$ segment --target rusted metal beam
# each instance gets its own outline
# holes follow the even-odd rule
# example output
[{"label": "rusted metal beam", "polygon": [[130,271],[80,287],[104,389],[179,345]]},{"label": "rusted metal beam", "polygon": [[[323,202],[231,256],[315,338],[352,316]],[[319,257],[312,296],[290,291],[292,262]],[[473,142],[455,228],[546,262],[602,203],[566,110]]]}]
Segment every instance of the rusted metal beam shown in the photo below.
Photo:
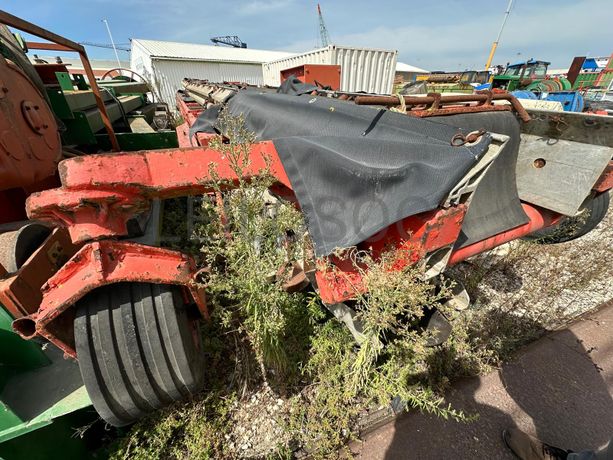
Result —
[{"label": "rusted metal beam", "polygon": [[[531,117],[518,100],[512,95],[507,93],[499,94],[488,93],[446,96],[436,93],[432,93],[425,96],[375,96],[365,95],[356,97],[354,102],[358,105],[368,105],[397,106],[401,105],[400,97],[403,97],[404,103],[408,106],[426,106],[425,110],[429,109],[436,110],[449,109],[444,105],[455,104],[477,103],[471,107],[491,107],[491,101],[508,101],[524,122],[530,121]],[[461,109],[457,108],[455,113],[461,113]]]},{"label": "rusted metal beam", "polygon": [[26,42],[26,47],[27,45],[28,50],[38,50],[61,51],[65,51],[70,52],[75,50],[64,45],[55,43],[39,42]]},{"label": "rusted metal beam", "polygon": [[45,39],[64,46],[78,52],[85,51],[83,46],[66,38],[49,31],[41,27],[24,20],[2,10],[0,10],[0,22],[6,25]]},{"label": "rusted metal beam", "polygon": [[11,314],[15,318],[30,315],[37,311],[42,299],[41,288],[48,279],[68,260],[78,251],[79,246],[72,244],[67,230],[63,228],[56,228],[40,247],[34,251],[23,266],[16,272],[0,278],[0,302]]},{"label": "rusted metal beam", "polygon": [[207,146],[208,144],[216,135],[208,133],[195,133],[194,136],[190,137],[189,130],[197,120],[198,117],[205,108],[201,103],[191,101],[189,102],[185,100],[186,93],[181,93],[177,92],[176,97],[176,106],[185,122],[184,124],[177,126],[176,130],[178,139],[179,147]]},{"label": "rusted metal beam", "polygon": [[8,13],[4,11],[0,10],[0,23],[7,25],[55,43],[66,48],[61,51],[75,51],[79,54],[82,64],[95,97],[97,106],[100,111],[104,126],[109,136],[113,150],[119,151],[120,147],[111,122],[109,118],[92,68],[87,55],[85,48],[81,45],[68,39]]},{"label": "rusted metal beam", "polygon": [[[208,193],[214,190],[214,184],[220,179],[226,182],[229,188],[240,179],[223,152],[201,147],[186,149],[173,149],[127,153],[120,155],[92,155],[62,161],[58,168],[63,187],[31,194],[27,201],[29,217],[55,222],[67,226],[74,243],[127,234],[127,221],[134,216],[147,210],[152,197],[163,199],[192,194]],[[247,180],[268,171],[277,179],[279,188],[286,190],[291,189],[291,184],[272,141],[267,141],[252,145],[248,154],[249,164],[242,172],[242,179]]]}]

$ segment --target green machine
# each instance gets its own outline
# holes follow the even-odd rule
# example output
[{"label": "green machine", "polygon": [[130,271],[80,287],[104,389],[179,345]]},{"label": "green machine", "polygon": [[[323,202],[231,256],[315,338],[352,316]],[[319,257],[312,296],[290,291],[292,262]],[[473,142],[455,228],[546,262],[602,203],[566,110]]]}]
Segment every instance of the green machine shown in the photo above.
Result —
[{"label": "green machine", "polygon": [[547,69],[551,62],[530,59],[530,60],[509,65],[502,74],[494,76],[492,82],[492,89],[506,90],[510,92],[521,89],[533,91],[554,91],[571,90],[571,83],[566,78],[559,78],[551,79],[547,77]]},{"label": "green machine", "polygon": [[[109,118],[112,123],[121,150],[128,151],[162,148],[178,147],[176,133],[172,126],[172,118],[165,104],[149,101],[152,94],[147,83],[143,81],[136,81],[126,76],[119,75],[114,78],[99,80],[97,82]],[[85,153],[111,150],[111,144],[105,129],[101,113],[97,107],[94,93],[87,83],[83,75],[70,73],[64,64],[37,63],[33,66],[42,78],[52,109],[63,125],[62,144],[66,146],[76,146]]]}]

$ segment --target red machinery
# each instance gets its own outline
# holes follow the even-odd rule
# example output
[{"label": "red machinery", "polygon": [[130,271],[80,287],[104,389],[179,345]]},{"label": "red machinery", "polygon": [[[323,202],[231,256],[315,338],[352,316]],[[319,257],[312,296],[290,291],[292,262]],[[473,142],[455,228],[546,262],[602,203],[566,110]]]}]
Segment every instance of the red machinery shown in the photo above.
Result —
[{"label": "red machinery", "polygon": [[[56,257],[39,296],[14,307],[14,328],[23,338],[43,337],[79,361],[83,378],[95,407],[107,422],[124,426],[148,412],[202,388],[203,361],[199,353],[200,339],[195,318],[208,316],[204,292],[196,281],[196,264],[184,253],[119,239],[130,237],[130,220],[151,211],[153,200],[213,192],[214,181],[225,180],[229,187],[238,179],[223,154],[207,147],[211,134],[188,134],[204,107],[180,96],[176,100],[185,124],[177,128],[180,148],[174,149],[85,156],[62,161],[58,167],[61,187],[31,194],[27,202],[28,217],[66,227],[71,239],[61,247],[71,247],[70,261]],[[479,176],[487,169],[509,137],[495,135],[489,151],[435,209],[399,220],[356,246],[372,253],[374,257],[392,248],[402,255],[393,270],[423,261],[427,278],[442,272],[445,267],[504,243],[556,224],[564,215],[526,202],[521,203],[529,222],[458,249],[456,245]],[[26,178],[27,185],[53,173],[59,150],[56,127],[45,103],[25,77],[15,70],[11,81],[4,76],[10,73],[0,66],[4,95],[0,100],[3,110],[10,110],[0,146],[11,155],[9,163],[1,159],[7,177],[24,186],[23,168],[14,167],[25,158],[40,164],[41,176],[33,175]],[[462,97],[434,95],[419,99],[409,97],[340,95],[340,99],[354,100],[358,104],[396,105],[409,116],[426,117],[465,113],[510,111],[513,106],[526,121],[530,118],[510,96],[486,93]],[[338,304],[356,297],[356,291],[364,291],[360,274],[349,255],[330,255],[315,271],[316,284],[324,304]],[[251,146],[247,176],[256,176],[268,165],[277,182],[273,187],[275,194],[295,200],[293,187],[273,142],[264,141]],[[593,193],[602,195],[613,187],[611,167],[602,172]],[[474,143],[484,132],[475,132],[451,142]],[[494,99],[508,99],[513,105],[492,105]],[[216,177],[211,177],[210,163],[217,165]],[[14,94],[22,95],[7,104],[6,99]]]},{"label": "red machinery", "polygon": [[[197,147],[92,156],[62,162],[59,167],[63,187],[30,195],[27,206],[30,217],[59,223],[67,227],[73,242],[86,244],[73,261],[62,268],[45,286],[42,306],[37,313],[16,321],[15,327],[24,337],[43,336],[74,356],[74,345],[70,334],[59,334],[56,322],[78,298],[97,286],[118,281],[139,281],[192,284],[180,268],[170,274],[168,266],[158,265],[168,258],[170,253],[107,239],[128,236],[127,222],[135,215],[147,210],[152,199],[213,192],[213,179],[210,175],[209,163],[217,164],[216,176],[229,183],[236,182],[237,177],[221,154],[209,147]],[[474,255],[557,223],[562,215],[526,203],[522,205],[530,219],[528,223],[457,250],[452,249],[461,229],[467,206],[459,202],[454,205],[409,217],[387,228],[375,239],[367,239],[357,248],[369,248],[375,257],[391,247],[410,255],[405,263],[412,264],[444,248],[448,249],[447,264],[454,264]],[[356,287],[360,287],[360,276],[350,260],[329,256],[336,269],[316,271],[317,282],[322,301],[332,304],[355,298]],[[247,175],[257,175],[268,163],[276,180],[275,192],[283,196],[292,196],[292,187],[272,141],[252,145]],[[87,271],[99,272],[96,280],[78,289],[68,289],[66,279],[85,270],[81,278],[88,278]],[[194,119],[197,112],[193,106],[178,97],[179,108],[188,125]],[[124,270],[124,263],[132,262],[131,252],[136,252],[148,262],[148,271],[136,270],[138,263]],[[610,187],[610,172],[604,172],[599,189]],[[194,299],[206,314],[205,302],[190,290]],[[183,126],[178,128],[179,134],[183,133],[182,146],[190,142]],[[207,144],[209,135],[199,134],[197,142]],[[99,263],[106,258],[122,263]],[[83,258],[82,254],[101,254],[96,257]],[[86,267],[96,262],[96,269]],[[123,275],[114,273],[121,268]],[[104,244],[93,242],[100,239]]]},{"label": "red machinery", "polygon": [[[45,39],[50,42],[28,43],[29,48],[78,52],[81,57],[95,103],[112,148],[117,151],[119,144],[85,52],[82,46],[4,12],[0,11],[0,166],[0,301],[4,322],[8,314],[16,320],[14,326],[24,338],[36,335],[22,319],[37,316],[41,322],[48,322],[48,334],[67,356],[75,356],[75,343],[80,344],[79,367],[91,399],[105,419],[117,425],[125,424],[153,409],[189,395],[201,387],[203,360],[198,350],[201,342],[197,318],[207,315],[203,292],[192,281],[195,269],[193,261],[183,254],[154,247],[137,245],[128,242],[112,243],[101,242],[86,246],[72,241],[66,228],[56,228],[33,221],[26,221],[25,202],[28,194],[60,185],[57,169],[62,153],[59,127],[47,96],[47,87],[38,72],[49,71],[52,65],[35,68],[24,55],[23,44],[8,30],[7,25]],[[130,303],[132,317],[123,314],[124,324],[109,323],[105,311],[98,311],[102,290],[98,289],[88,300],[83,297],[86,293],[107,283],[114,283],[111,304],[118,306],[133,301],[143,308],[137,312]],[[11,343],[10,360],[3,375],[3,384],[21,353],[41,353],[40,362],[49,363],[35,343],[24,342],[8,333],[3,343]],[[68,398],[57,403],[58,394],[49,396],[50,405],[57,404],[58,409],[40,422],[44,426],[54,418],[87,405],[85,401]],[[40,424],[28,425],[28,418],[22,422],[4,406],[9,421],[3,432],[4,439],[38,428]],[[139,345],[142,355],[126,355],[127,347],[122,346],[108,363],[104,361],[117,344],[135,343],[136,330],[146,342]],[[125,398],[136,391],[145,396],[147,403],[137,396],[136,406],[130,408]],[[113,386],[96,388],[99,374],[115,380]],[[66,309],[78,300],[83,306],[79,312],[73,307],[64,312],[56,308],[62,301]],[[126,371],[131,378],[121,390],[117,385]],[[48,382],[38,382],[37,391],[44,391]],[[64,295],[69,292],[74,297],[68,304]],[[66,388],[82,384],[70,381]],[[29,367],[17,365],[20,372]],[[111,336],[117,340],[111,343],[106,342]],[[52,366],[63,366],[52,359]],[[122,328],[120,336],[114,327]],[[116,407],[128,407],[128,412]],[[89,340],[98,340],[95,346]]]}]

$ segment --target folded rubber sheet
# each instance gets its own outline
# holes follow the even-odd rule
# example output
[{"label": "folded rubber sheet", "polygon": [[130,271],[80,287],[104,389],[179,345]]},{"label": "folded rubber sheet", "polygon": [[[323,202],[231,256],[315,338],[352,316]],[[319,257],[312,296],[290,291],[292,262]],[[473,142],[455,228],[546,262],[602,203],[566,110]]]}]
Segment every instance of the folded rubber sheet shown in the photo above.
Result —
[{"label": "folded rubber sheet", "polygon": [[[451,146],[451,138],[458,133],[467,133],[484,125],[496,125],[495,118],[500,115],[509,115],[505,122],[515,121],[510,113],[477,114],[488,117],[465,116],[455,125],[453,117],[417,118],[386,110],[308,94],[301,94],[293,87],[291,95],[253,89],[241,90],[229,100],[225,109],[233,115],[243,114],[247,129],[255,133],[258,139],[273,141],[305,216],[316,254],[320,256],[328,255],[336,249],[354,246],[403,218],[437,208],[452,189],[485,152],[492,140],[488,133],[472,146]],[[198,121],[192,128],[192,132],[216,132],[219,107],[214,106],[202,113]],[[486,233],[508,224],[498,220],[490,221]],[[510,173],[513,183],[511,188],[521,212],[514,183],[514,164]],[[485,233],[480,228],[479,235],[463,235],[464,244]],[[480,221],[488,223],[488,209],[477,214]],[[511,202],[512,196],[500,202]],[[510,222],[515,226],[522,223]]]}]

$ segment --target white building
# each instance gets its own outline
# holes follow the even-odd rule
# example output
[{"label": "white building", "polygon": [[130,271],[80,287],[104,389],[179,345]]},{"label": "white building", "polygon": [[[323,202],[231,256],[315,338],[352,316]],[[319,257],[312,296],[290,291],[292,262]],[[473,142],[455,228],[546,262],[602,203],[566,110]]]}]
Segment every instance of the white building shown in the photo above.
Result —
[{"label": "white building", "polygon": [[130,68],[145,77],[153,86],[156,92],[171,109],[175,106],[175,92],[181,88],[181,82],[183,78],[190,78],[207,79],[213,82],[233,81],[259,85],[263,84],[262,63],[272,61],[291,56],[292,53],[284,52],[237,48],[140,39],[131,39],[131,57]]},{"label": "white building", "polygon": [[426,70],[401,62],[397,62],[395,71],[396,79],[399,84],[403,83],[407,83],[416,80],[417,75],[429,74],[430,72]]}]

